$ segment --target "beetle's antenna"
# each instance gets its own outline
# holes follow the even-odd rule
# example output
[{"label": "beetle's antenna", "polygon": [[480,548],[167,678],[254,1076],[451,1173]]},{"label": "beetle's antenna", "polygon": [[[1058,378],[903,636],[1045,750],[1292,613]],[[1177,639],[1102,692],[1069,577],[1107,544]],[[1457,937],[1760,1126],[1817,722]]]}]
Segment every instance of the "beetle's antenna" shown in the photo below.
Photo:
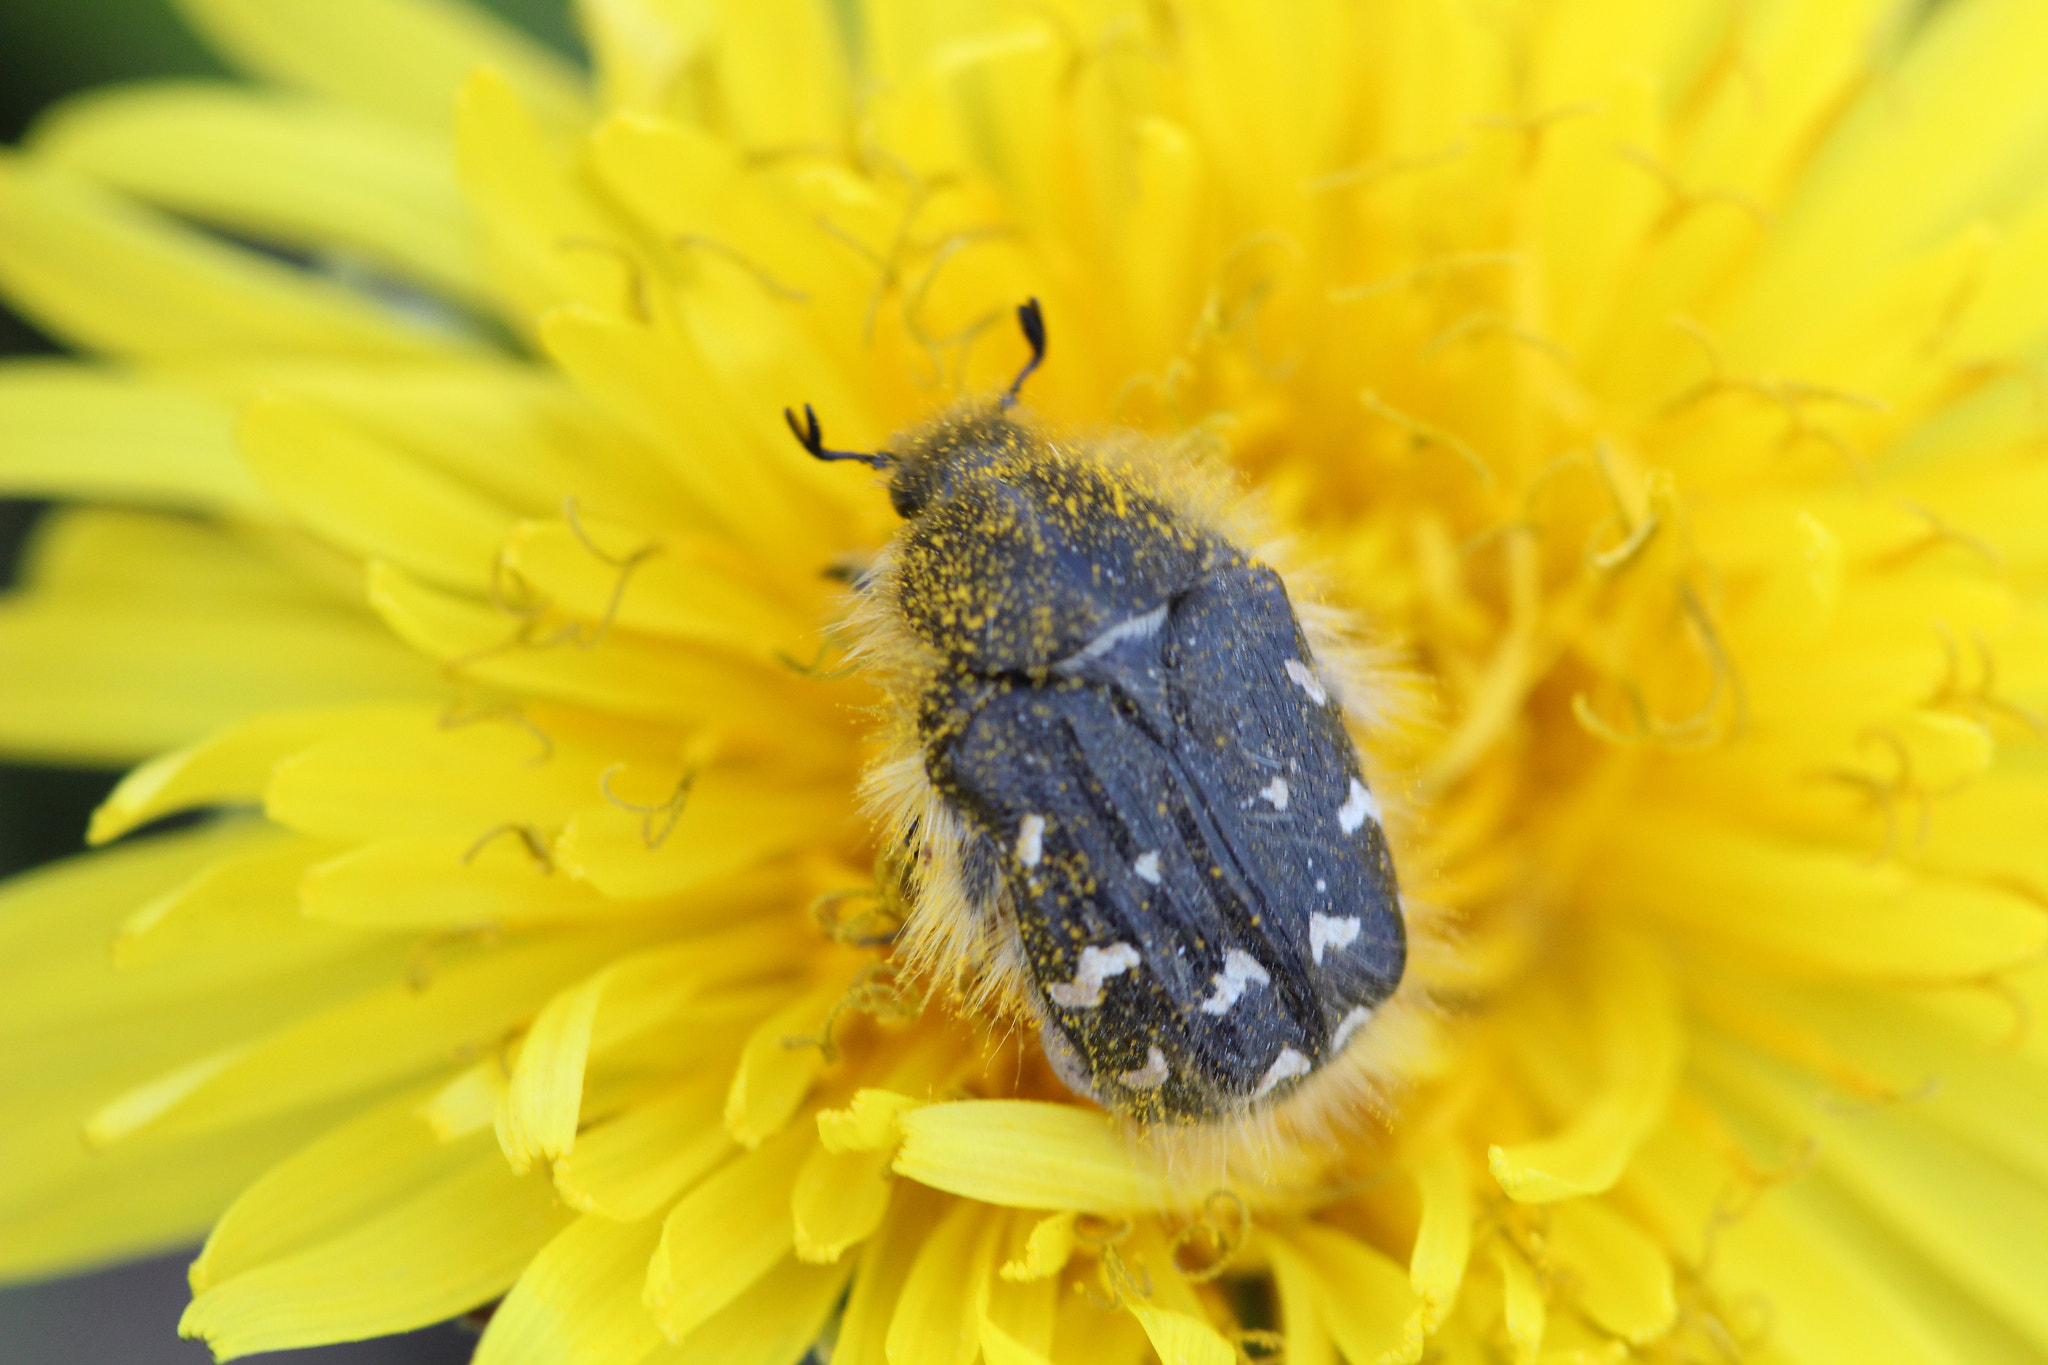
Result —
[{"label": "beetle's antenna", "polygon": [[826,462],[849,461],[862,463],[879,470],[888,468],[894,459],[887,451],[861,452],[831,450],[824,447],[820,423],[811,405],[807,403],[804,408],[804,419],[801,423],[792,409],[785,408],[784,415],[790,429],[804,449],[815,458]]},{"label": "beetle's antenna", "polygon": [[1022,385],[1045,359],[1047,340],[1041,304],[1032,296],[1016,309],[1019,325],[1032,351],[1031,357],[1016,375],[1000,401],[1000,407],[1007,408],[1013,406],[1017,401]]}]

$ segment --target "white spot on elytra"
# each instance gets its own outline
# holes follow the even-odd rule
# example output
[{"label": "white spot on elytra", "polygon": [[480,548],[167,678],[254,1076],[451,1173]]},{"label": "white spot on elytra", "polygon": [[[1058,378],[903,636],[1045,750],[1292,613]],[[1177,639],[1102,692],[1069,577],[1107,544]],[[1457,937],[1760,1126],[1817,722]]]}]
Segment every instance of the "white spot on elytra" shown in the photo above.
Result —
[{"label": "white spot on elytra", "polygon": [[1315,883],[1315,888],[1318,893],[1326,893],[1328,889],[1327,880],[1319,878]]},{"label": "white spot on elytra", "polygon": [[1290,1046],[1284,1046],[1262,1078],[1254,1092],[1254,1098],[1262,1097],[1286,1080],[1306,1075],[1313,1069],[1312,1064],[1306,1056]]},{"label": "white spot on elytra", "polygon": [[1161,856],[1159,850],[1150,850],[1140,855],[1133,863],[1132,871],[1139,878],[1153,885],[1159,885],[1161,881]]},{"label": "white spot on elytra", "polygon": [[1290,795],[1289,783],[1283,778],[1276,776],[1257,795],[1271,803],[1277,812],[1288,810]]},{"label": "white spot on elytra", "polygon": [[1313,960],[1320,965],[1327,948],[1342,950],[1358,939],[1362,931],[1362,920],[1357,917],[1333,917],[1311,912],[1309,924]]},{"label": "white spot on elytra", "polygon": [[1043,836],[1047,822],[1042,815],[1030,814],[1021,819],[1015,850],[1018,860],[1027,868],[1035,868],[1041,860],[1043,851]]},{"label": "white spot on elytra", "polygon": [[1371,1018],[1372,1010],[1365,1006],[1357,1006],[1347,1013],[1339,1022],[1332,1036],[1331,1047],[1332,1052],[1342,1049],[1357,1032]]},{"label": "white spot on elytra", "polygon": [[1200,1003],[1199,1008],[1202,1013],[1218,1016],[1225,1014],[1252,985],[1269,983],[1269,973],[1253,956],[1239,949],[1228,949],[1224,955],[1223,971],[1212,977],[1214,992],[1210,998]]},{"label": "white spot on elytra", "polygon": [[1108,627],[1068,657],[1053,664],[1052,672],[1063,675],[1071,674],[1090,661],[1107,653],[1125,640],[1149,638],[1160,630],[1167,616],[1168,605],[1163,604],[1149,611]]},{"label": "white spot on elytra", "polygon": [[1125,942],[1116,942],[1105,948],[1083,947],[1073,982],[1053,984],[1047,988],[1047,994],[1055,1004],[1071,1009],[1096,1008],[1102,1003],[1104,982],[1140,965],[1140,956],[1133,946]]},{"label": "white spot on elytra", "polygon": [[1337,812],[1340,829],[1348,835],[1359,830],[1368,818],[1378,824],[1380,816],[1380,808],[1366,787],[1357,778],[1351,778],[1347,799]]},{"label": "white spot on elytra", "polygon": [[1156,1089],[1169,1078],[1170,1073],[1164,1054],[1157,1045],[1149,1046],[1146,1066],[1139,1069],[1119,1073],[1117,1079],[1127,1087],[1140,1090]]},{"label": "white spot on elytra", "polygon": [[1325,705],[1328,700],[1327,692],[1311,668],[1299,660],[1290,658],[1284,662],[1283,668],[1287,676],[1304,691],[1316,705]]}]

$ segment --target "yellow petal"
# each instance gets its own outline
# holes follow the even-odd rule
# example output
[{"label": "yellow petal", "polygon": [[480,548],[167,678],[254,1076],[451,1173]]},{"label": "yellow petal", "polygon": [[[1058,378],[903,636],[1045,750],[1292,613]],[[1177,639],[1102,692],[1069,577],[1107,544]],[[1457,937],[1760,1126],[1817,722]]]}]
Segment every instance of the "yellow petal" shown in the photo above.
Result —
[{"label": "yellow petal", "polygon": [[1321,1292],[1318,1280],[1306,1260],[1283,1239],[1277,1237],[1264,1240],[1271,1262],[1287,1359],[1297,1365],[1337,1365],[1337,1352],[1321,1309]]},{"label": "yellow petal", "polygon": [[[767,567],[794,566],[821,552],[827,562],[836,551],[823,545],[789,503],[793,485],[765,475],[787,454],[769,450],[767,428],[751,433],[720,405],[678,405],[669,400],[679,382],[697,384],[716,392],[716,380],[706,371],[703,359],[679,337],[581,306],[561,308],[543,317],[541,339],[549,354],[603,412],[668,456],[670,470],[722,533],[749,550]],[[713,452],[734,452],[730,461]]]},{"label": "yellow petal", "polygon": [[729,115],[735,120],[735,140],[744,145],[803,145],[832,140],[839,132],[849,93],[850,59],[843,42],[840,16],[830,9],[802,0],[772,0],[764,5],[742,0],[726,0],[718,6],[717,47],[721,73],[728,82]]},{"label": "yellow petal", "polygon": [[603,729],[592,732],[569,717],[531,709],[470,711],[424,704],[409,708],[363,709],[326,725],[314,742],[273,760],[263,794],[269,816],[305,833],[343,840],[371,840],[394,835],[476,840],[528,827],[546,853],[546,832],[562,823],[597,790],[609,758],[602,747]]},{"label": "yellow petal", "polygon": [[1861,1112],[1813,1095],[1811,1085],[1784,1067],[1731,1046],[1714,1046],[1702,1059],[1716,1089],[1765,1114],[1788,1131],[1811,1133],[1823,1146],[1827,1170],[1844,1191],[1857,1199],[1870,1217],[1998,1315],[2012,1330],[2027,1335],[2036,1350],[2048,1350],[2048,1306],[2035,1291],[2042,1258],[2048,1255],[2048,1193],[2027,1174],[1955,1140],[1906,1102],[1873,1105]]},{"label": "yellow petal", "polygon": [[660,471],[658,457],[591,409],[554,370],[508,357],[466,356],[432,364],[376,368],[312,359],[273,358],[236,367],[237,393],[278,395],[304,402],[346,425],[410,454],[491,499],[526,516],[557,516],[572,496],[579,508],[679,527],[698,525],[701,519]]},{"label": "yellow petal", "polygon": [[1001,1265],[1000,1274],[1005,1281],[1030,1282],[1049,1279],[1065,1267],[1076,1245],[1075,1224],[1076,1215],[1069,1211],[1048,1216],[1035,1222],[1028,1235],[1022,1255]]},{"label": "yellow petal", "polygon": [[341,603],[293,570],[261,531],[213,525],[184,516],[106,507],[78,506],[56,509],[36,526],[21,568],[36,597],[88,609],[97,606],[174,610],[197,596],[222,609],[295,610],[330,616]]},{"label": "yellow petal", "polygon": [[1553,1209],[1548,1245],[1551,1255],[1576,1276],[1580,1306],[1604,1328],[1640,1345],[1658,1338],[1671,1326],[1677,1311],[1672,1262],[1653,1239],[1601,1199],[1587,1198],[1564,1201]]},{"label": "yellow petal", "polygon": [[579,180],[572,164],[538,125],[539,112],[495,69],[480,66],[460,82],[456,103],[458,163],[466,196],[482,208],[481,222],[505,292],[510,295],[511,314],[524,326],[546,309],[572,300],[627,315],[641,314],[653,305],[638,246]]},{"label": "yellow petal", "polygon": [[1051,1351],[1062,1288],[1057,1279],[1048,1277],[1023,1281],[1000,1279],[990,1284],[988,1309],[979,1328],[983,1349],[987,1353],[992,1329],[1013,1345],[1042,1358]]},{"label": "yellow petal", "polygon": [[[419,1106],[418,1114],[442,1143],[450,1143],[494,1126],[507,1083],[502,1058],[495,1057],[464,1069],[437,1087],[429,1098]],[[571,1206],[581,1208],[572,1199]]]},{"label": "yellow petal", "polygon": [[922,1245],[895,1300],[885,1344],[889,1365],[969,1365],[979,1348],[979,1326],[988,1305],[990,1273],[1002,1220],[994,1210],[969,1202],[957,1202]]},{"label": "yellow petal", "polygon": [[113,1258],[191,1242],[250,1179],[334,1118],[332,1111],[311,1111],[273,1123],[183,1140],[143,1140],[112,1152],[90,1152],[78,1136],[85,1118],[107,1096],[322,1000],[361,984],[360,972],[326,960],[297,971],[272,972],[261,949],[114,968],[106,947],[120,921],[133,907],[170,889],[250,838],[246,829],[232,825],[160,836],[18,877],[0,890],[0,1049],[0,1092],[14,1097],[8,1122],[0,1125],[0,1219],[10,1231],[0,1242],[0,1273],[20,1277],[51,1273]]},{"label": "yellow petal", "polygon": [[37,156],[199,221],[217,224],[254,238],[319,251],[338,250],[472,304],[488,299],[488,288],[445,148],[429,137],[321,101],[234,86],[193,82],[121,87],[74,96],[38,121],[30,144]]},{"label": "yellow petal", "polygon": [[78,1140],[76,1114],[66,1113],[59,1132],[35,1135],[60,1146],[73,1159],[59,1177],[42,1168],[33,1172],[34,1190],[24,1198],[11,1189],[0,1189],[0,1215],[9,1233],[0,1243],[0,1273],[13,1282],[87,1272],[116,1261],[180,1250],[197,1241],[220,1213],[267,1166],[308,1139],[336,1114],[318,1111],[240,1130],[228,1141],[215,1134],[141,1145],[111,1154],[87,1153]]},{"label": "yellow petal", "polygon": [[[2038,12],[2022,0],[1998,0],[1934,14],[1886,81],[1866,91],[1829,131],[1829,145],[1770,237],[1770,250],[1727,296],[1730,340],[1745,361],[1779,369],[1796,365],[1834,328],[1861,294],[1884,265],[1959,224],[1996,214],[2020,185],[2037,184],[2034,133],[2043,116],[2041,87],[2024,55],[2048,36]],[[1901,183],[1916,187],[1907,197],[1886,192]]]},{"label": "yellow petal", "polygon": [[864,1245],[856,1267],[852,1290],[843,1314],[833,1358],[836,1365],[891,1365],[886,1345],[894,1313],[911,1268],[949,1202],[919,1186],[899,1186],[881,1230]]},{"label": "yellow petal", "polygon": [[827,1062],[827,1022],[850,988],[846,982],[834,981],[796,998],[756,1027],[745,1043],[726,1098],[724,1121],[728,1132],[745,1147],[752,1148],[787,1125]]},{"label": "yellow petal", "polygon": [[714,767],[683,784],[664,773],[651,788],[638,774],[617,773],[609,787],[615,798],[632,806],[609,804],[585,808],[570,820],[555,851],[562,868],[609,896],[627,899],[676,896],[758,866],[778,854],[818,843],[848,815],[844,796],[815,785],[797,786]]},{"label": "yellow petal", "polygon": [[[788,685],[771,673],[707,651],[687,649],[620,631],[587,630],[575,623],[541,623],[431,588],[389,564],[373,563],[367,577],[371,605],[400,637],[428,655],[459,669],[462,676],[521,695],[568,702],[624,716],[687,724],[715,720],[765,730],[763,696],[785,691]],[[808,703],[781,714],[785,740],[791,730],[831,748],[844,741],[844,734],[827,736],[815,722],[816,708]]]},{"label": "yellow petal", "polygon": [[1542,1345],[1547,1325],[1547,1307],[1540,1284],[1532,1267],[1506,1241],[1496,1241],[1489,1248],[1491,1259],[1502,1279],[1504,1326],[1514,1359],[1520,1365],[1535,1360]]},{"label": "yellow petal", "polygon": [[1421,1218],[1410,1260],[1410,1281],[1419,1298],[1420,1330],[1432,1334],[1455,1305],[1471,1250],[1475,1202],[1464,1155],[1452,1142],[1439,1142],[1418,1156],[1412,1169],[1421,1199]]},{"label": "yellow petal", "polygon": [[1287,1231],[1287,1240],[1305,1265],[1315,1287],[1323,1318],[1340,1351],[1352,1362],[1413,1361],[1420,1358],[1423,1340],[1408,1328],[1417,1300],[1407,1278],[1392,1261],[1354,1237],[1320,1225],[1305,1224]]},{"label": "yellow petal", "polygon": [[1027,1345],[988,1317],[984,1317],[979,1326],[979,1342],[986,1365],[1051,1365],[1046,1352]]},{"label": "yellow petal", "polygon": [[326,1132],[267,1171],[239,1195],[213,1229],[187,1274],[195,1293],[323,1243],[478,1159],[478,1144],[443,1145],[419,1115],[417,1095],[408,1094],[369,1109]]},{"label": "yellow petal", "polygon": [[521,1044],[507,1096],[505,1151],[516,1170],[566,1154],[575,1142],[588,1060],[677,1012],[709,983],[768,972],[788,958],[790,944],[783,926],[768,921],[701,937],[686,937],[618,959],[549,1001],[532,1022]]},{"label": "yellow petal", "polygon": [[822,1111],[817,1118],[821,1145],[828,1151],[854,1151],[893,1150],[902,1139],[901,1116],[924,1103],[907,1095],[874,1088],[865,1088],[856,1092],[849,1106],[843,1109]]},{"label": "yellow petal", "polygon": [[815,1146],[815,1136],[800,1124],[773,1138],[755,1151],[745,1152],[687,1193],[665,1218],[661,1240],[648,1269],[643,1299],[670,1341],[682,1341],[790,1254],[793,1236],[788,1209],[791,1188],[802,1161]]},{"label": "yellow petal", "polygon": [[620,934],[552,938],[479,952],[447,951],[451,961],[418,960],[412,982],[401,972],[387,970],[386,984],[271,1033],[206,1055],[111,1100],[90,1120],[86,1131],[94,1143],[113,1143],[144,1129],[195,1130],[214,1129],[417,1076],[444,1064],[464,1047],[491,1047],[516,1023],[523,1022],[551,989],[634,945],[634,939]]},{"label": "yellow petal", "polygon": [[842,1295],[853,1264],[820,1266],[785,1258],[677,1345],[657,1355],[651,1365],[688,1365],[700,1361],[715,1361],[727,1365],[799,1365],[816,1345]]},{"label": "yellow petal", "polygon": [[93,814],[87,841],[102,844],[165,814],[195,806],[236,802],[253,803],[261,797],[275,762],[362,715],[357,711],[283,711],[243,719],[188,747],[155,757],[128,773]]},{"label": "yellow petal", "polygon": [[1064,1209],[1107,1214],[1156,1206],[1163,1194],[1159,1180],[1139,1166],[1127,1142],[1116,1133],[1106,1115],[1061,1104],[1016,1100],[973,1100],[922,1106],[897,1116],[904,1139],[893,1164],[897,1173],[929,1186],[988,1203],[1023,1208]]},{"label": "yellow petal", "polygon": [[710,539],[671,535],[658,539],[584,513],[574,527],[566,522],[525,522],[515,529],[506,547],[506,565],[543,597],[577,618],[593,622],[609,619],[625,629],[744,651],[766,661],[782,654],[806,659],[817,650],[811,626],[751,580],[756,577]]},{"label": "yellow petal", "polygon": [[475,67],[491,66],[556,127],[573,128],[586,118],[581,83],[567,63],[486,10],[440,0],[370,0],[339,7],[308,0],[180,0],[180,9],[236,66],[279,83],[301,87],[429,132],[445,131],[452,121],[454,92]]},{"label": "yellow petal", "polygon": [[465,349],[475,344],[432,331],[342,285],[228,245],[116,198],[63,171],[0,158],[0,280],[13,304],[53,333],[83,348],[115,355],[165,359],[187,364],[205,357],[308,355],[374,360],[424,359]]},{"label": "yellow petal", "polygon": [[718,1074],[694,1076],[671,1090],[580,1133],[574,1148],[558,1159],[554,1169],[556,1186],[569,1206],[619,1220],[641,1219],[659,1210],[687,1186],[736,1150],[719,1121],[724,1087]]},{"label": "yellow petal", "polygon": [[[101,567],[102,582],[79,585],[77,592],[24,592],[0,600],[0,652],[10,663],[0,674],[0,739],[12,752],[73,761],[126,762],[184,745],[255,712],[413,698],[439,691],[431,670],[365,617],[299,595],[260,599],[273,589],[303,590],[275,566],[224,540],[209,553],[213,532],[190,526],[176,536],[150,537]],[[173,541],[200,542],[197,563],[234,576],[246,593],[231,613],[202,598],[168,597],[147,587],[157,551]]]},{"label": "yellow petal", "polygon": [[791,1208],[795,1251],[800,1260],[815,1263],[838,1262],[846,1249],[868,1238],[880,1224],[888,1208],[893,1187],[890,1169],[891,1154],[888,1150],[834,1151],[821,1146],[806,1159],[793,1188]]},{"label": "yellow petal", "polygon": [[[1864,850],[1846,850],[1772,837],[1720,821],[1663,816],[1633,818],[1616,829],[1588,883],[1602,903],[1629,905],[1631,914],[1649,910],[1685,932],[1727,944],[1781,969],[1821,970],[1901,980],[1975,979],[2033,958],[2048,948],[2048,922],[2031,901],[1995,886],[1926,875],[1893,863],[1874,863]],[[1640,894],[1647,885],[1666,889],[1651,899]]]},{"label": "yellow petal", "polygon": [[539,1250],[494,1312],[473,1357],[474,1365],[601,1365],[605,1362],[638,1361],[661,1344],[661,1335],[639,1301],[638,1286],[659,1236],[659,1225],[651,1221],[625,1224],[587,1215],[571,1223]]},{"label": "yellow petal", "polygon": [[2041,1357],[2038,1345],[2016,1339],[2011,1325],[1994,1317],[1950,1279],[1902,1250],[1883,1228],[1864,1215],[1860,1202],[1822,1178],[1807,1178],[1768,1199],[1751,1216],[1727,1230],[1715,1249],[1728,1280],[1774,1301],[1813,1306],[1808,1311],[1779,1314],[1772,1324],[1772,1338],[1790,1358],[1821,1360],[1880,1360],[1908,1365],[2030,1365]]},{"label": "yellow petal", "polygon": [[361,946],[347,937],[317,930],[298,914],[298,886],[308,867],[332,852],[332,846],[297,837],[271,827],[255,823],[246,846],[230,851],[174,888],[144,903],[123,921],[112,945],[114,964],[125,968],[179,954],[233,952],[258,944],[275,954],[271,961],[281,964],[303,952],[333,955]]},{"label": "yellow petal", "polygon": [[1142,1300],[1132,1300],[1128,1306],[1141,1325],[1163,1365],[1230,1365],[1237,1360],[1237,1352],[1227,1340],[1205,1321],[1186,1313],[1159,1307]]},{"label": "yellow petal", "polygon": [[505,837],[478,846],[474,838],[394,838],[366,844],[311,867],[302,884],[302,910],[307,917],[356,928],[446,930],[577,925],[650,913],[665,907],[606,899],[588,886],[554,873],[517,837]]},{"label": "yellow petal", "polygon": [[494,1149],[473,1140],[466,1161],[455,1170],[311,1247],[220,1281],[198,1295],[180,1322],[180,1334],[205,1340],[221,1359],[270,1350],[396,1333],[441,1321],[479,1305],[508,1289],[533,1256],[567,1220],[544,1179],[512,1177]]},{"label": "yellow petal", "polygon": [[449,477],[300,403],[271,399],[258,401],[247,410],[239,433],[253,472],[277,501],[327,542],[367,559],[384,559],[440,583],[482,596],[491,590],[494,564],[515,522],[512,513]]},{"label": "yellow petal", "polygon": [[249,474],[234,443],[234,410],[228,404],[166,383],[69,362],[15,361],[0,366],[0,428],[9,434],[0,448],[0,485],[16,496],[74,496],[195,510],[263,514],[271,507],[267,496]]},{"label": "yellow petal", "polygon": [[1090,1301],[1085,1295],[1073,1295],[1062,1305],[1055,1327],[1054,1343],[1049,1355],[1056,1362],[1098,1362],[1102,1365],[1138,1365],[1155,1360],[1149,1341],[1135,1317],[1121,1308]]},{"label": "yellow petal", "polygon": [[1594,1023],[1601,1060],[1598,1086],[1561,1131],[1536,1141],[1490,1148],[1489,1163],[1497,1182],[1510,1197],[1525,1202],[1547,1202],[1612,1188],[1637,1146],[1664,1115],[1680,1063],[1683,1034],[1670,966],[1658,946],[1627,931],[1609,931],[1596,934],[1597,962],[1589,969]]}]

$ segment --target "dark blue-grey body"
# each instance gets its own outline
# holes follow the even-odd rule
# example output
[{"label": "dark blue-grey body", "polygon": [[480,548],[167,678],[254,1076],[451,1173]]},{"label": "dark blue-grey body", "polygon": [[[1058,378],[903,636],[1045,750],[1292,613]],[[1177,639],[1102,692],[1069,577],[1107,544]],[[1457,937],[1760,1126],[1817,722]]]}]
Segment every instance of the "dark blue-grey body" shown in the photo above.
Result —
[{"label": "dark blue-grey body", "polygon": [[1054,450],[1008,418],[990,417],[955,452],[936,501],[913,501],[894,584],[903,618],[945,659],[923,699],[918,725],[929,778],[973,832],[969,894],[1015,928],[1037,993],[1046,1051],[1067,1083],[1118,1112],[1148,1122],[1203,1122],[1239,1114],[1285,1092],[1329,1062],[1401,980],[1406,943],[1392,860],[1338,704],[1323,681],[1279,575],[1212,531],[1188,525],[1116,468]]}]

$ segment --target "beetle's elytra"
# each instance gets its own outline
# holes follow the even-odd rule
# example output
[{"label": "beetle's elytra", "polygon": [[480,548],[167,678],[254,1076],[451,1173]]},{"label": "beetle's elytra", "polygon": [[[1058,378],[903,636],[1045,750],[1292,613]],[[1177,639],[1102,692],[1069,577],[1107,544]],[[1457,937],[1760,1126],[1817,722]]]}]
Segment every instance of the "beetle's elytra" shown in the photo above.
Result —
[{"label": "beetle's elytra", "polygon": [[1015,411],[1018,390],[1045,353],[1036,301],[1018,309],[1033,358],[999,398],[959,408],[869,454],[825,449],[814,414],[790,426],[818,459],[857,459],[887,473],[891,502],[907,522],[862,585],[861,626],[891,702],[895,760],[880,765],[873,785],[910,849],[905,951],[913,961],[1030,1011],[1054,1069],[1073,1090],[1141,1123],[1204,1123],[1242,1116],[1278,1099],[1333,1060],[1402,979],[1407,945],[1392,859],[1356,748],[1281,577],[1174,495],[1171,482],[1113,445],[1051,441]]}]

